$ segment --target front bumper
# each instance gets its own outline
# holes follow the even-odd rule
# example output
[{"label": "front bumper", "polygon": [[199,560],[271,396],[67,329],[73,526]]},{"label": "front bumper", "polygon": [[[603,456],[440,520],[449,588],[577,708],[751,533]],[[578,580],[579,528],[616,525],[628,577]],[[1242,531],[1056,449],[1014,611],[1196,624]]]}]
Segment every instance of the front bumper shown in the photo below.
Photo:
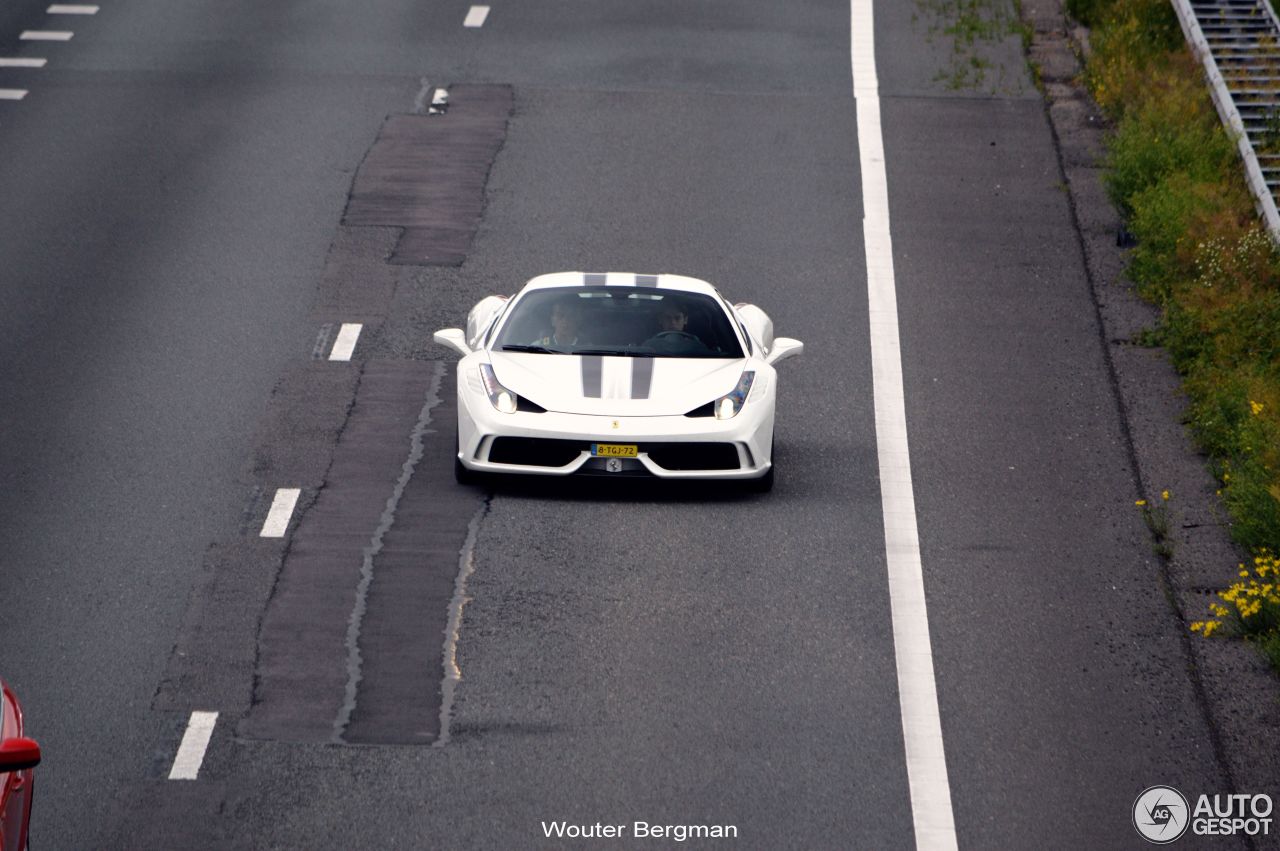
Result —
[{"label": "front bumper", "polygon": [[[615,417],[544,412],[503,414],[495,410],[486,398],[476,399],[458,388],[458,458],[464,467],[477,472],[550,476],[589,475],[651,476],[670,479],[754,479],[765,475],[771,467],[774,410],[771,397],[747,404],[737,416],[729,420],[683,416]],[[608,459],[591,455],[592,443],[635,444],[639,449],[637,458]],[[538,463],[539,458],[552,458],[558,463]],[[708,466],[700,468],[698,458],[704,457]],[[507,461],[493,461],[491,455]]]}]

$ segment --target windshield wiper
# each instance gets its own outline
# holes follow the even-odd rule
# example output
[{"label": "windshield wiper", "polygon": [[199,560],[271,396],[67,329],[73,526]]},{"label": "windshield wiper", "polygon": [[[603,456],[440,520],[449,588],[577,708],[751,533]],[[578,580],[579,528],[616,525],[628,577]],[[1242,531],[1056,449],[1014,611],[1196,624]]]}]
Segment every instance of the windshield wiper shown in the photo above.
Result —
[{"label": "windshield wiper", "polygon": [[561,354],[565,353],[563,350],[553,349],[538,345],[503,344],[502,351],[525,352],[523,353]]},{"label": "windshield wiper", "polygon": [[611,356],[635,357],[650,358],[655,357],[655,353],[638,350],[610,349],[599,348],[601,349],[575,349],[572,353],[576,355]]}]

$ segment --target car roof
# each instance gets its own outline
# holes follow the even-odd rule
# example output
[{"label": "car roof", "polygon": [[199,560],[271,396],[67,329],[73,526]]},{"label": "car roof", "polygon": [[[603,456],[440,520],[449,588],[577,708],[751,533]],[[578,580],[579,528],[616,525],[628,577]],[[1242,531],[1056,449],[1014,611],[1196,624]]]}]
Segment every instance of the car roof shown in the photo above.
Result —
[{"label": "car roof", "polygon": [[543,274],[529,280],[523,289],[527,290],[584,286],[648,286],[714,295],[718,295],[716,288],[706,281],[686,276],[669,274],[642,274],[626,272],[590,273],[575,271]]}]

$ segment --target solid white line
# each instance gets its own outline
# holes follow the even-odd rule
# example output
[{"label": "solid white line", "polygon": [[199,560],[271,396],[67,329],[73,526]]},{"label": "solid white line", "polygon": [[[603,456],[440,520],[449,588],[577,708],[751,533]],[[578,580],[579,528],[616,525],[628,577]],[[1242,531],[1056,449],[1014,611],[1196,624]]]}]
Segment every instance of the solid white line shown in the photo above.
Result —
[{"label": "solid white line", "polygon": [[483,26],[490,10],[490,6],[484,6],[476,5],[470,7],[469,11],[464,21],[464,27],[477,28]]},{"label": "solid white line", "polygon": [[260,537],[279,538],[284,536],[300,494],[300,488],[281,488],[276,491],[270,510],[260,533]]},{"label": "solid white line", "polygon": [[851,55],[864,209],[863,230],[867,268],[876,432],[894,643],[907,769],[917,849],[956,849],[956,838],[934,674],[909,456],[885,163],[874,49],[873,0],[851,0]]},{"label": "solid white line", "polygon": [[356,323],[343,323],[336,339],[329,358],[330,361],[349,361],[352,356],[356,343],[362,328],[362,324]]},{"label": "solid white line", "polygon": [[48,7],[47,12],[49,14],[86,15],[95,15],[99,10],[99,6],[93,5],[54,4]]},{"label": "solid white line", "polygon": [[218,716],[218,712],[193,711],[174,760],[168,779],[173,780],[196,780]]},{"label": "solid white line", "polygon": [[0,90],[0,100],[22,100],[28,94],[28,90],[18,89],[10,89],[4,88]]},{"label": "solid white line", "polygon": [[21,32],[20,40],[33,41],[69,41],[73,36],[73,32],[67,31],[28,31]]},{"label": "solid white line", "polygon": [[21,68],[42,68],[47,64],[47,60],[43,58],[0,58],[0,68],[6,67]]}]

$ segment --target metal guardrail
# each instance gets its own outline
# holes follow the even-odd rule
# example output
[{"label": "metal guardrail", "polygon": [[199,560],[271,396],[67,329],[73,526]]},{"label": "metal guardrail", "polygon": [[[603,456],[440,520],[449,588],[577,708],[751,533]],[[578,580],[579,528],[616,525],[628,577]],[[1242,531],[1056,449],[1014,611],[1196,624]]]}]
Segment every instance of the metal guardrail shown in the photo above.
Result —
[{"label": "metal guardrail", "polygon": [[1221,120],[1236,139],[1249,186],[1261,216],[1274,241],[1280,244],[1280,217],[1275,200],[1280,189],[1280,19],[1266,0],[1172,0],[1185,36],[1204,66],[1213,99]]}]

